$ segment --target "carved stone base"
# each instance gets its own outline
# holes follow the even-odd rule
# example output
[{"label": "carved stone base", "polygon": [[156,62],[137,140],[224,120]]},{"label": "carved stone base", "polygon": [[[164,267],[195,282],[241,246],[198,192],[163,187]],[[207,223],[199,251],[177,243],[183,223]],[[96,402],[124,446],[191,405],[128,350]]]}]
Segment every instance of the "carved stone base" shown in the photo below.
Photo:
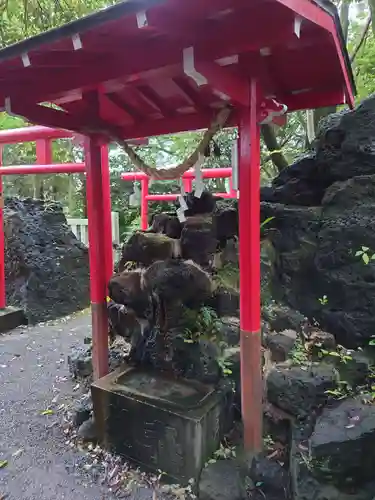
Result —
[{"label": "carved stone base", "polygon": [[185,485],[192,478],[197,479],[204,465],[218,447],[220,442],[230,423],[230,406],[231,391],[229,387],[218,390],[211,386],[181,379],[173,379],[163,374],[128,367],[118,370],[96,381],[92,386],[92,393],[95,417],[100,441],[107,449],[135,462],[145,469],[156,473],[161,470],[166,474],[165,479]]}]

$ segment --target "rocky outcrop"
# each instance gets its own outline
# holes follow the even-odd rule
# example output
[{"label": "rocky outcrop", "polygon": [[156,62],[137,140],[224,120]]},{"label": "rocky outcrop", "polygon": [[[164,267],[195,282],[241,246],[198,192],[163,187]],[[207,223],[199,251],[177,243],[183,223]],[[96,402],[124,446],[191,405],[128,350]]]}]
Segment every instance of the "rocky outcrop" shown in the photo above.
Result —
[{"label": "rocky outcrop", "polygon": [[374,471],[375,407],[361,398],[348,398],[342,402],[337,403],[330,407],[326,407],[316,421],[311,432],[301,438],[300,429],[296,426],[294,432],[294,436],[290,460],[292,487],[294,494],[294,500],[342,500],[372,500],[375,490]]},{"label": "rocky outcrop", "polygon": [[32,323],[53,319],[84,309],[89,303],[89,274],[88,251],[86,247],[78,241],[68,226],[62,208],[58,205],[31,199],[21,200],[13,198],[6,200],[4,213],[5,255],[6,291],[8,304],[22,308],[28,321]]},{"label": "rocky outcrop", "polygon": [[348,347],[354,347],[366,344],[375,331],[375,318],[372,311],[375,298],[375,260],[371,260],[375,250],[375,97],[371,97],[353,111],[346,111],[328,117],[321,125],[314,152],[302,158],[276,178],[270,188],[265,188],[262,193],[262,218],[275,217],[266,227],[270,227],[269,236],[276,254],[272,276],[272,288],[275,296],[318,323],[325,329],[334,334],[338,342]]}]

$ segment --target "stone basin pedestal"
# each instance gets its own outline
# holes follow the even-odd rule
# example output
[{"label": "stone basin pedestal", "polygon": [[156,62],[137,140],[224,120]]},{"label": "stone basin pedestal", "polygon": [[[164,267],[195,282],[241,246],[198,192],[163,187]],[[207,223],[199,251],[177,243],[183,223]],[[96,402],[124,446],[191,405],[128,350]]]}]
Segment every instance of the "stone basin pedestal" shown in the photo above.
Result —
[{"label": "stone basin pedestal", "polygon": [[126,367],[115,371],[92,384],[92,393],[95,417],[101,444],[109,450],[135,462],[146,470],[157,473],[163,471],[167,480],[185,485],[192,479],[197,479],[204,465],[218,447],[230,423],[230,402],[232,395],[230,388],[219,389],[190,380],[182,379],[174,379],[165,374],[131,367]]},{"label": "stone basin pedestal", "polygon": [[7,332],[16,328],[19,326],[27,324],[27,321],[25,316],[23,310],[10,306],[0,310],[0,334]]}]

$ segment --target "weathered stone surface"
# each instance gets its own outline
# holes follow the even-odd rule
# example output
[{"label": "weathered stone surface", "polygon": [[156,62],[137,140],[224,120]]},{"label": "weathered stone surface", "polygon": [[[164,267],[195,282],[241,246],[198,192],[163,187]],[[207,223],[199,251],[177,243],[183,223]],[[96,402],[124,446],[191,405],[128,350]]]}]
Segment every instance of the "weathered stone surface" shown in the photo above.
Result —
[{"label": "weathered stone surface", "polygon": [[283,444],[289,444],[290,439],[291,435],[291,428],[293,417],[270,403],[266,402],[264,405],[263,414],[264,432],[271,437],[274,441],[279,442]]},{"label": "weathered stone surface", "polygon": [[240,341],[240,323],[238,317],[225,316],[221,318],[222,325],[220,333],[222,340],[229,346],[238,346]]},{"label": "weathered stone surface", "polygon": [[93,409],[93,404],[92,402],[91,393],[85,394],[76,401],[73,408],[74,412],[73,419],[73,423],[76,427],[80,427],[83,423],[89,419],[92,413]]},{"label": "weathered stone surface", "polygon": [[278,332],[282,332],[286,330],[294,330],[300,332],[305,319],[303,315],[297,311],[294,310],[283,304],[279,304],[274,302],[262,308],[262,316],[265,321],[269,324],[270,331]]},{"label": "weathered stone surface", "polygon": [[218,242],[215,232],[215,228],[213,223],[213,219],[211,215],[199,215],[187,218],[181,233],[180,243],[181,245],[181,256],[185,259],[191,259],[198,264],[205,268],[210,268],[212,265],[214,260],[214,256]]},{"label": "weathered stone surface", "polygon": [[246,492],[238,465],[235,461],[227,460],[220,460],[214,463],[209,464],[203,469],[199,483],[198,496],[199,500],[246,500]]},{"label": "weathered stone surface", "polygon": [[22,200],[14,198],[6,199],[4,215],[5,253],[5,267],[7,300],[9,304],[20,307],[24,312],[28,321],[32,323],[52,319],[73,313],[88,306],[89,302],[89,276],[88,249],[76,239],[67,224],[62,209],[59,205],[30,199]]},{"label": "weathered stone surface", "polygon": [[175,378],[164,372],[151,371],[143,368],[124,368],[94,382],[91,387],[100,440],[106,442],[113,452],[142,464],[156,473],[161,470],[166,473],[170,480],[185,485],[192,479],[197,480],[204,465],[218,447],[228,429],[228,416],[231,405],[231,386],[222,384],[216,391],[209,385],[203,385],[196,381],[188,381],[182,378]]},{"label": "weathered stone surface", "polygon": [[290,465],[293,496],[293,500],[372,500],[375,489],[375,482],[372,481],[357,488],[350,488],[345,491],[338,489],[335,485],[330,482],[324,482],[315,478],[312,473],[306,456],[301,454],[298,450],[294,450],[291,456]]},{"label": "weathered stone surface", "polygon": [[328,398],[325,392],[335,387],[337,382],[337,376],[333,367],[328,365],[321,364],[310,368],[275,366],[268,375],[267,380],[267,397],[268,401],[283,410],[295,416],[302,417],[306,416],[312,409],[324,403]]},{"label": "weathered stone surface", "polygon": [[375,319],[372,313],[372,306],[375,295],[375,260],[366,265],[360,257],[354,254],[363,247],[368,248],[369,258],[375,251],[375,159],[374,150],[375,96],[371,96],[353,111],[342,112],[332,115],[322,122],[314,153],[301,159],[280,174],[271,187],[263,192],[262,218],[272,217],[270,236],[276,255],[272,277],[273,292],[275,296],[319,323],[322,328],[334,334],[338,342],[350,348],[366,344],[375,330]]},{"label": "weathered stone surface", "polygon": [[374,143],[375,129],[374,119],[375,111],[375,96],[373,95],[361,103],[355,110],[351,111],[345,110],[327,117],[319,125],[316,148],[317,162],[322,169],[326,168],[326,175],[334,180],[346,180],[355,176],[373,174],[375,171],[375,147]]},{"label": "weathered stone surface", "polygon": [[315,206],[319,205],[324,195],[325,189],[332,183],[332,179],[324,170],[317,172],[315,153],[304,156],[298,160],[290,167],[282,172],[272,183],[272,188],[261,188],[261,199],[266,202],[279,203],[290,205]]},{"label": "weathered stone surface", "polygon": [[298,335],[295,330],[285,330],[279,333],[271,332],[266,338],[266,345],[271,353],[271,360],[275,362],[281,362],[286,361],[290,353],[295,345]]},{"label": "weathered stone surface", "polygon": [[[68,357],[68,365],[70,374],[74,378],[87,378],[91,376],[93,372],[92,359],[92,346],[77,347],[73,348],[71,353]],[[111,371],[115,369],[123,363],[126,354],[123,350],[115,348],[109,348],[109,367]]]},{"label": "weathered stone surface", "polygon": [[358,351],[350,352],[350,359],[344,363],[340,362],[337,363],[337,368],[340,374],[340,379],[349,383],[353,387],[364,384],[367,380],[370,374],[371,370],[372,362],[370,357],[363,352]]},{"label": "weathered stone surface", "polygon": [[82,423],[79,428],[77,432],[77,437],[82,440],[86,442],[96,442],[98,438],[98,434],[97,427],[95,421],[93,417],[92,417]]},{"label": "weathered stone surface", "polygon": [[255,456],[250,464],[249,474],[255,485],[259,484],[262,491],[268,499],[268,495],[273,495],[280,500],[289,498],[289,477],[288,470],[277,462],[262,456]]},{"label": "weathered stone surface", "polygon": [[220,317],[225,316],[239,316],[239,294],[236,290],[227,288],[223,286],[219,286],[215,291],[212,296],[206,303],[215,310]]},{"label": "weathered stone surface", "polygon": [[321,360],[322,350],[332,351],[336,351],[337,346],[335,338],[333,334],[324,331],[314,327],[309,327],[305,329],[305,344],[306,350],[311,358],[315,361]]},{"label": "weathered stone surface", "polygon": [[375,461],[375,407],[371,404],[364,404],[360,398],[345,400],[333,408],[325,408],[316,423],[314,431],[309,440],[310,456],[314,466],[315,476],[331,480],[337,487],[343,489],[343,485],[358,487],[374,479]]},{"label": "weathered stone surface", "polygon": [[68,365],[70,374],[74,378],[85,378],[91,376],[93,371],[92,362],[92,350],[91,346],[89,347],[78,347],[73,349],[71,353],[68,357]]}]

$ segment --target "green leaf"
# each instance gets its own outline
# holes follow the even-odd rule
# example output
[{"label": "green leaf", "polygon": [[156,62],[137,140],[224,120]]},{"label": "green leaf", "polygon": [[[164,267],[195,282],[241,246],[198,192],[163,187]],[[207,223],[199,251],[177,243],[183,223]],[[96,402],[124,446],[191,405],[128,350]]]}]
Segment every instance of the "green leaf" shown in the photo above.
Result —
[{"label": "green leaf", "polygon": [[359,251],[356,252],[355,255],[357,257],[362,255],[363,253],[363,252],[359,250]]},{"label": "green leaf", "polygon": [[370,258],[369,260],[369,256],[365,253],[362,255],[362,259],[366,265],[367,263],[368,265]]},{"label": "green leaf", "polygon": [[261,487],[263,484],[263,482],[259,481],[254,485],[258,488]]},{"label": "green leaf", "polygon": [[330,352],[329,351],[328,355],[334,357],[340,357],[340,354],[334,351]]},{"label": "green leaf", "polygon": [[269,217],[264,220],[260,225],[261,230],[266,224],[267,224],[274,219],[276,218],[273,216],[271,217]]},{"label": "green leaf", "polygon": [[52,411],[54,410],[48,409],[43,411],[42,410],[41,415],[53,415],[54,412]]},{"label": "green leaf", "polygon": [[340,395],[339,391],[335,390],[327,390],[326,389],[325,394],[333,395],[335,396]]},{"label": "green leaf", "polygon": [[369,247],[366,247],[362,246],[361,248],[363,252],[368,252],[369,251]]},{"label": "green leaf", "polygon": [[369,341],[369,345],[371,346],[375,346],[375,339],[373,339]]},{"label": "green leaf", "polygon": [[7,467],[8,465],[8,461],[6,460],[0,460],[0,469],[3,468]]}]

